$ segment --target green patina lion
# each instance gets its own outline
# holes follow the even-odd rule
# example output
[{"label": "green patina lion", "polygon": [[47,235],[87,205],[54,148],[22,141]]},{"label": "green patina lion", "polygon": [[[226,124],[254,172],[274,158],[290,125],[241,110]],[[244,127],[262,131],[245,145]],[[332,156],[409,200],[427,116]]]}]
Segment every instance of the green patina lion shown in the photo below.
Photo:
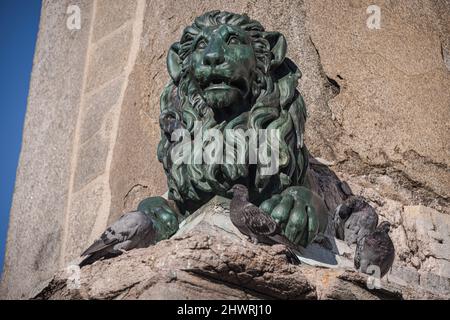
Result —
[{"label": "green patina lion", "polygon": [[[285,56],[287,48],[286,38],[280,32],[266,32],[261,24],[245,15],[213,10],[196,18],[193,24],[184,30],[181,40],[171,46],[167,59],[167,65],[171,80],[161,95],[161,113],[160,117],[161,139],[158,148],[158,159],[163,165],[168,181],[169,192],[168,197],[175,202],[178,209],[184,216],[193,212],[216,195],[225,196],[233,184],[240,183],[248,186],[252,202],[256,203],[280,223],[286,236],[295,243],[304,246],[310,243],[318,233],[325,230],[327,223],[327,210],[321,198],[309,189],[306,175],[308,168],[308,152],[303,142],[306,114],[305,104],[296,87],[301,74],[295,64]],[[221,133],[228,129],[275,129],[279,131],[279,169],[276,174],[263,175],[260,164],[236,164],[176,163],[172,157],[172,151],[181,141],[171,139],[175,129],[183,129],[193,137],[196,130],[218,129]],[[169,238],[179,227],[173,223],[174,211],[159,196],[142,201],[139,208],[158,215],[171,226],[163,230],[159,239]],[[248,143],[241,140],[241,145],[248,155]],[[198,120],[202,123],[200,129],[194,125]]]}]

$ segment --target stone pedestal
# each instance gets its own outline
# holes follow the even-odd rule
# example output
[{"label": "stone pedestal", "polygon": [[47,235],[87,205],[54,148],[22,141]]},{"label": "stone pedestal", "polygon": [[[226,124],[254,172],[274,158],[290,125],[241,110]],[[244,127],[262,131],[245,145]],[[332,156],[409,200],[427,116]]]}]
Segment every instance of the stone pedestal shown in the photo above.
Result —
[{"label": "stone pedestal", "polygon": [[[288,263],[284,246],[254,245],[233,226],[229,218],[229,200],[220,197],[216,197],[190,217],[173,237],[146,249],[133,250],[116,258],[96,262],[92,265],[84,267],[79,271],[79,288],[73,289],[72,273],[60,272],[42,289],[35,293],[34,299],[275,299],[394,299],[419,297],[419,291],[407,286],[399,287],[383,281],[380,288],[371,290],[367,286],[367,277],[352,270],[337,266],[330,268],[315,266],[316,261],[310,258],[308,264],[294,265]],[[420,291],[421,297],[437,297],[429,293]]]}]

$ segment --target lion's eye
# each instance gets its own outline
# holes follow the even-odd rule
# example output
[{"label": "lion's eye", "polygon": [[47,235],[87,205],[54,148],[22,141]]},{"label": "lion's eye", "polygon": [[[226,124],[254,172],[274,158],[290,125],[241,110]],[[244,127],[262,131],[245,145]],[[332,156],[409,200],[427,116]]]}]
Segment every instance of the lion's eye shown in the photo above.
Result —
[{"label": "lion's eye", "polygon": [[196,49],[205,49],[207,45],[206,41],[202,39],[203,40],[199,40],[197,43]]},{"label": "lion's eye", "polygon": [[234,36],[230,36],[228,40],[228,44],[232,45],[236,45],[241,43],[241,42],[238,37]]}]

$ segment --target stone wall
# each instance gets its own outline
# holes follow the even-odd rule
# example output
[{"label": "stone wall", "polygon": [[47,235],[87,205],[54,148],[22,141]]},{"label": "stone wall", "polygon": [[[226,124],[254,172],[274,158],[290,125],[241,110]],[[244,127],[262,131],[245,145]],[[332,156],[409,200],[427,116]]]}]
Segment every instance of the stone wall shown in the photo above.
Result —
[{"label": "stone wall", "polygon": [[[32,289],[70,261],[112,221],[124,211],[133,209],[141,198],[165,193],[166,186],[163,171],[156,159],[156,146],[159,139],[158,119],[159,95],[168,78],[165,66],[165,59],[169,45],[178,40],[184,27],[206,10],[219,9],[245,13],[262,22],[268,30],[280,30],[288,39],[288,55],[300,68],[303,74],[299,87],[308,106],[307,144],[313,155],[329,165],[341,179],[347,180],[354,193],[366,196],[385,219],[394,223],[393,237],[399,250],[392,276],[428,287],[449,286],[450,268],[448,264],[449,227],[450,163],[450,26],[450,2],[446,0],[375,1],[381,9],[381,29],[369,29],[366,24],[368,6],[375,2],[366,0],[330,1],[277,1],[137,0],[101,0],[85,1],[44,1],[31,81],[21,154],[11,214],[4,271],[1,287],[1,297],[27,297]],[[81,30],[68,30],[66,26],[68,4],[80,6],[82,21]],[[434,221],[440,221],[441,227],[437,229]]]},{"label": "stone wall", "polygon": [[[36,285],[45,280],[75,257],[106,228],[109,216],[111,200],[112,162],[121,115],[130,111],[123,110],[123,102],[130,74],[135,64],[141,37],[144,11],[147,4],[143,1],[43,1],[42,15],[32,75],[22,151],[18,172],[9,229],[5,267],[2,283],[2,292],[7,297],[25,297]],[[69,30],[66,26],[68,5],[79,5],[82,21],[80,30]],[[162,173],[161,169],[158,176],[154,175],[146,182],[156,185],[151,191],[157,194],[163,193],[165,186],[161,183]]]}]

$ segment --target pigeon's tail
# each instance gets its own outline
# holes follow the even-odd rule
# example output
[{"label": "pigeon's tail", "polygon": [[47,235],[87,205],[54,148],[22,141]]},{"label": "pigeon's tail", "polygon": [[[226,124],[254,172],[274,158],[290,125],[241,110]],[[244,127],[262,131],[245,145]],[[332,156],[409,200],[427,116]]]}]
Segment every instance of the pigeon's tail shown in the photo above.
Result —
[{"label": "pigeon's tail", "polygon": [[300,264],[301,262],[297,256],[296,251],[300,251],[301,252],[299,247],[298,247],[287,238],[284,236],[280,234],[275,234],[277,235],[272,235],[270,238],[273,243],[281,244],[285,246],[286,248],[286,255],[289,262],[289,263],[296,264]]},{"label": "pigeon's tail", "polygon": [[77,265],[81,268],[87,265],[93,264],[94,262],[102,259],[106,259],[113,258],[121,254],[121,252],[117,253],[113,253],[109,252],[106,253],[101,251],[86,256],[82,256],[83,258],[81,262]]},{"label": "pigeon's tail", "polygon": [[97,260],[99,259],[93,256],[95,255],[87,255],[89,256],[85,256],[78,265],[81,268],[87,265],[91,264]]},{"label": "pigeon's tail", "polygon": [[299,259],[294,251],[288,247],[286,248],[286,256],[287,258],[289,263],[296,265],[302,264],[301,263],[300,259]]},{"label": "pigeon's tail", "polygon": [[280,234],[273,234],[275,235],[271,235],[270,238],[274,243],[282,244],[291,249],[297,250],[297,246],[286,237],[284,235]]}]

